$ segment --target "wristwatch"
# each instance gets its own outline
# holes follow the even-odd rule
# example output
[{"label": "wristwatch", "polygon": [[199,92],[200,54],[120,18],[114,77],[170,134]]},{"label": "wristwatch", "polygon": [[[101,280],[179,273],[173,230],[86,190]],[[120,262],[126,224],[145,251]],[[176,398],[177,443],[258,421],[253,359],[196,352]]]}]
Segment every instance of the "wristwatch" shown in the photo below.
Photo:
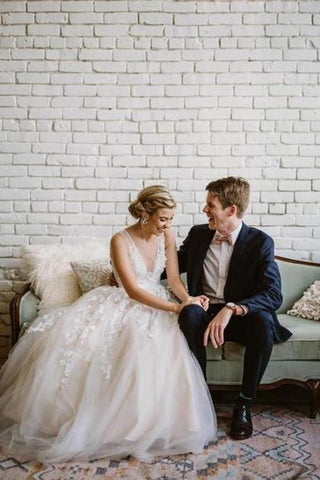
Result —
[{"label": "wristwatch", "polygon": [[225,307],[231,310],[232,310],[233,314],[233,315],[237,315],[237,305],[235,303],[231,302],[227,302],[225,305]]}]

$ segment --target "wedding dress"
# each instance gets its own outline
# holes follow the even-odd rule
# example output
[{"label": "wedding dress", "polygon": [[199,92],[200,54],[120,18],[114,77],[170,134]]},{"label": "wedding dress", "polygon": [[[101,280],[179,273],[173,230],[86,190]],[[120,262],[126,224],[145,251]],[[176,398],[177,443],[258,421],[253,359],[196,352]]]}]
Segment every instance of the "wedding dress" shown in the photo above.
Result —
[{"label": "wedding dress", "polygon": [[[142,460],[151,461],[154,456],[202,451],[205,444],[216,438],[216,418],[210,395],[199,366],[189,349],[177,321],[177,315],[148,307],[129,298],[115,272],[120,288],[105,286],[97,288],[84,295],[71,306],[57,309],[37,318],[14,348],[1,372],[0,391],[0,444],[10,452],[31,459],[54,463],[71,460],[86,461],[102,457],[117,458],[132,455]],[[128,242],[130,259],[139,286],[165,299],[170,299],[169,291],[159,282],[165,264],[164,236],[160,237],[153,271],[149,271],[137,247],[127,231],[123,229],[122,233]]]}]

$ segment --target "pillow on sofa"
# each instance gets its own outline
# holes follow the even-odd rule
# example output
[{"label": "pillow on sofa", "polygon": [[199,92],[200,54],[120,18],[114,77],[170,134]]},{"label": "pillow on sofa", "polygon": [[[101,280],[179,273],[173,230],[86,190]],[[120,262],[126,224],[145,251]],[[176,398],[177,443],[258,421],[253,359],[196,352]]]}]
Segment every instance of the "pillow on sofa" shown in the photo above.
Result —
[{"label": "pillow on sofa", "polygon": [[82,294],[83,294],[97,287],[109,284],[109,277],[112,270],[109,261],[105,260],[93,260],[90,262],[71,262],[71,267],[77,278]]},{"label": "pillow on sofa", "polygon": [[306,290],[301,298],[295,303],[291,309],[287,311],[287,315],[288,314],[301,317],[307,319],[319,321],[320,319],[320,280],[317,280]]},{"label": "pillow on sofa", "polygon": [[101,259],[105,260],[109,249],[105,241],[93,240],[95,241],[84,241],[80,244],[71,245],[67,244],[33,245],[23,247],[21,256],[22,262],[22,272],[25,278],[25,281],[30,282],[36,296],[40,298],[38,309],[41,315],[50,309],[71,304],[80,297],[82,293],[76,276],[72,270],[70,263],[72,261],[86,261],[94,259]]}]

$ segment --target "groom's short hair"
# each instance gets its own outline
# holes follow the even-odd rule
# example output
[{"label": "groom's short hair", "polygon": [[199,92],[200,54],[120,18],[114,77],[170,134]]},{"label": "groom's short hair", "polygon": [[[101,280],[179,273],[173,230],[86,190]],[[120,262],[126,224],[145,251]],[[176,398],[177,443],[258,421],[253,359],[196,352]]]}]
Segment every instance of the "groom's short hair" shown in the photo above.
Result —
[{"label": "groom's short hair", "polygon": [[244,178],[231,176],[212,181],[206,186],[206,190],[207,190],[214,195],[217,196],[223,208],[226,208],[233,205],[237,206],[237,217],[242,218],[247,208],[249,202],[250,190],[250,185]]}]

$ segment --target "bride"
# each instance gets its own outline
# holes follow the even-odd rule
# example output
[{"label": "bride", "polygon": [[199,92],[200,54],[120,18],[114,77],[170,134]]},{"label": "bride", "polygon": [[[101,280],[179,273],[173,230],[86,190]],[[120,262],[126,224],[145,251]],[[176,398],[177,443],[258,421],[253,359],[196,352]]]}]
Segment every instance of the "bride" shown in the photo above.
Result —
[{"label": "bride", "polygon": [[[150,461],[156,456],[202,451],[205,444],[216,438],[216,418],[210,395],[200,368],[190,351],[177,322],[179,311],[188,303],[195,303],[206,310],[208,300],[204,296],[193,298],[189,296],[179,276],[175,242],[170,227],[176,205],[170,193],[161,185],[144,188],[128,209],[137,222],[113,236],[111,240],[111,262],[119,287],[103,286],[90,291],[69,307],[59,308],[37,318],[14,348],[1,371],[0,388],[0,443],[8,452],[22,456],[28,460],[35,459],[45,462],[86,461],[104,457],[122,458],[130,454],[143,461]],[[160,282],[160,277],[165,267],[169,286],[181,303],[177,302]]]}]

